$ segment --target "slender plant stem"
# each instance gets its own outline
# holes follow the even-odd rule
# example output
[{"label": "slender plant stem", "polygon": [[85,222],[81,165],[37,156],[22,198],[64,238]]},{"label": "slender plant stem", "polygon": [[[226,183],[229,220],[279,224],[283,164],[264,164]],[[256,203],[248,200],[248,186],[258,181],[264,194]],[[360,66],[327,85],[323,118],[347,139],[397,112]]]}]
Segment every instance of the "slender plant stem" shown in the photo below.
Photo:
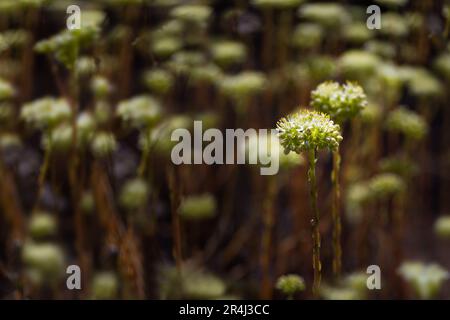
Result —
[{"label": "slender plant stem", "polygon": [[318,195],[316,177],[316,149],[308,150],[309,169],[308,170],[308,180],[310,188],[310,195],[311,207],[313,216],[311,220],[312,231],[313,245],[313,266],[314,272],[313,293],[317,297],[320,286],[321,278],[321,272],[320,249],[321,243],[319,225],[320,221],[320,217],[318,208],[317,203],[318,199]]},{"label": "slender plant stem", "polygon": [[45,149],[43,162],[40,168],[40,170],[38,178],[38,187],[37,192],[36,199],[33,211],[38,208],[42,191],[45,181],[49,166],[51,154],[51,150],[52,142],[51,132],[47,132],[49,133],[46,133],[48,137],[48,145]]},{"label": "slender plant stem", "polygon": [[332,153],[333,161],[332,179],[333,191],[332,216],[333,222],[333,248],[334,252],[333,263],[333,272],[335,276],[340,276],[342,267],[342,258],[341,235],[342,228],[341,225],[340,200],[341,197],[340,192],[340,169],[341,157],[338,149]]},{"label": "slender plant stem", "polygon": [[263,64],[266,69],[270,69],[272,60],[273,40],[273,27],[274,29],[273,20],[273,10],[269,8],[264,10],[263,14],[264,18],[264,26],[265,26],[263,43],[262,58]]},{"label": "slender plant stem", "polygon": [[268,176],[268,183],[266,197],[264,204],[264,213],[263,220],[264,228],[262,238],[262,248],[261,261],[260,259],[262,273],[261,296],[262,299],[272,299],[272,285],[270,268],[270,264],[272,257],[272,249],[271,245],[273,236],[273,228],[275,220],[274,211],[274,203],[276,198],[277,190],[277,185],[276,180],[274,176]]},{"label": "slender plant stem", "polygon": [[180,221],[178,213],[178,202],[179,197],[177,188],[175,168],[169,167],[168,170],[168,181],[169,185],[171,202],[172,220],[173,249],[173,253],[175,260],[178,272],[181,272],[182,262],[181,236],[181,230]]}]

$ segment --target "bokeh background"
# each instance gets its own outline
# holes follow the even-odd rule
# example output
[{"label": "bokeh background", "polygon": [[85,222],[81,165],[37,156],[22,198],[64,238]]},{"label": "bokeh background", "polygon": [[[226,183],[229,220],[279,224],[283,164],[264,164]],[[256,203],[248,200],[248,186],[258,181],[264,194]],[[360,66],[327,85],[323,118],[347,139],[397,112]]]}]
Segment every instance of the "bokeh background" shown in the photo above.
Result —
[{"label": "bokeh background", "polygon": [[[449,2],[437,0],[312,1],[288,0],[117,0],[91,1],[1,0],[0,5],[0,297],[7,299],[282,299],[373,299],[450,298],[450,284],[447,280],[450,267],[449,131],[450,113],[448,109],[450,77]],[[306,159],[297,154],[283,155],[279,175],[262,177],[256,165],[172,165],[170,133],[177,128],[192,129],[193,120],[202,120],[204,128],[275,128],[278,120],[301,107],[309,107],[311,91],[320,83],[332,80],[342,83],[352,79],[364,88],[369,102],[361,114],[343,126],[341,188],[342,240],[342,274],[333,274],[331,155],[321,151],[317,166],[322,243],[322,288],[316,297],[312,293],[312,247]],[[81,267],[82,290],[66,289],[66,267],[75,264]],[[367,266],[379,265],[382,273],[382,290],[366,290]],[[68,32],[66,7],[75,4],[81,8],[82,29]],[[368,30],[366,7],[374,4],[381,8],[381,30]]]}]

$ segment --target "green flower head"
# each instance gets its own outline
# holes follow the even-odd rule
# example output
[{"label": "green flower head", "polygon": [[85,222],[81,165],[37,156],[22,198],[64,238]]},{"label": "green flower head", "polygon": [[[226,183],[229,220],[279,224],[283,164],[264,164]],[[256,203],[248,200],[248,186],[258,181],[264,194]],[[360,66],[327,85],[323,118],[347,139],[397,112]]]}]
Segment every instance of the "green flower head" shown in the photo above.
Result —
[{"label": "green flower head", "polygon": [[302,277],[295,274],[291,274],[287,275],[284,275],[278,278],[276,285],[276,288],[285,294],[286,296],[291,297],[296,293],[305,290],[305,285],[304,281]]},{"label": "green flower head", "polygon": [[403,191],[406,187],[404,182],[402,178],[396,174],[388,173],[382,173],[372,178],[369,183],[370,192],[372,197],[382,198],[397,194]]},{"label": "green flower head", "polygon": [[407,138],[415,140],[419,140],[423,139],[426,134],[428,130],[428,126],[424,119],[419,115],[413,111],[407,109],[403,107],[400,107],[389,113],[386,122],[386,126],[388,130],[404,134]]},{"label": "green flower head", "polygon": [[126,182],[121,192],[120,197],[120,204],[125,208],[129,210],[133,210],[142,207],[146,203],[148,196],[149,192],[149,188],[144,180],[139,178],[135,178]]},{"label": "green flower head", "polygon": [[330,3],[309,3],[304,5],[300,7],[298,13],[301,18],[312,21],[316,22],[327,28],[333,28],[340,27],[344,25],[350,21],[352,17],[348,13],[344,6],[341,5],[341,4],[329,2]]},{"label": "green flower head", "polygon": [[32,237],[37,240],[50,236],[54,235],[57,230],[57,223],[55,218],[53,215],[46,212],[37,212],[33,214],[29,223],[29,230]]},{"label": "green flower head", "polygon": [[335,82],[326,82],[319,85],[316,90],[313,91],[311,95],[311,106],[320,111],[329,114],[332,119],[340,123],[345,120],[352,118],[358,114],[363,109],[367,106],[367,98],[363,90],[359,85],[349,82],[343,85],[342,86]]},{"label": "green flower head", "polygon": [[210,194],[202,194],[204,195],[193,196],[187,197],[183,199],[180,205],[179,209],[179,213],[181,217],[187,220],[198,220],[212,217],[215,215],[217,206],[215,198]]},{"label": "green flower head", "polygon": [[402,264],[399,269],[399,273],[415,291],[418,296],[422,299],[430,299],[436,297],[445,280],[449,279],[449,273],[439,265],[433,263],[431,264],[425,264],[421,262],[409,261]]},{"label": "green flower head", "polygon": [[145,72],[143,77],[143,81],[147,88],[156,94],[165,94],[169,92],[173,86],[174,82],[174,78],[171,73],[163,69],[153,69]]},{"label": "green flower head", "polygon": [[104,157],[112,153],[116,150],[117,146],[117,143],[115,138],[113,134],[112,133],[104,132],[99,132],[94,135],[94,136],[91,142],[91,150],[94,155],[99,158]]},{"label": "green flower head", "polygon": [[245,45],[239,42],[233,41],[220,41],[213,45],[211,50],[212,56],[215,62],[219,65],[223,67],[227,67],[233,64],[238,64],[244,62],[246,58],[247,53]]},{"label": "green flower head", "polygon": [[242,99],[248,98],[258,93],[263,90],[267,82],[265,75],[261,73],[252,71],[244,71],[239,74],[225,77],[221,83],[221,88],[223,93],[227,96],[238,101]]},{"label": "green flower head", "polygon": [[450,215],[446,215],[439,217],[436,221],[434,225],[434,230],[438,237],[439,237],[443,239],[450,239]]},{"label": "green flower head", "polygon": [[297,153],[304,151],[319,149],[324,149],[337,150],[339,145],[343,138],[340,133],[340,126],[334,123],[329,116],[323,113],[304,109],[296,113],[278,121],[277,128],[281,144],[287,152],[293,151]]},{"label": "green flower head", "polygon": [[115,273],[111,272],[104,271],[104,272],[97,273],[94,277],[92,281],[91,298],[94,299],[98,299],[102,300],[109,299],[116,299],[118,295],[119,289],[119,281],[117,276]]},{"label": "green flower head", "polygon": [[13,97],[15,92],[14,89],[9,82],[0,78],[0,101],[3,100],[9,99],[9,98]]},{"label": "green flower head", "polygon": [[212,10],[209,6],[201,5],[183,5],[175,7],[170,13],[170,16],[175,19],[178,19],[185,22],[192,23],[204,23],[209,19],[212,14]]},{"label": "green flower head", "polygon": [[39,128],[41,129],[54,127],[65,120],[68,120],[71,116],[71,109],[68,103],[65,99],[57,99],[50,97],[45,97],[23,105],[20,116],[25,122],[33,127]]},{"label": "green flower head", "polygon": [[304,0],[252,0],[252,3],[255,7],[264,8],[285,9],[294,8],[301,4]]},{"label": "green flower head", "polygon": [[117,110],[117,114],[123,121],[128,122],[131,126],[136,127],[145,127],[152,126],[160,119],[161,113],[161,108],[159,102],[151,96],[141,95],[122,102],[118,104]]},{"label": "green flower head", "polygon": [[64,262],[64,253],[58,245],[50,243],[37,243],[29,242],[24,245],[22,252],[22,259],[27,268],[27,272],[31,281],[37,284],[48,283],[54,283],[58,281],[63,274]]},{"label": "green flower head", "polygon": [[318,24],[314,23],[300,23],[295,29],[292,36],[292,46],[297,48],[304,49],[308,49],[316,47],[322,42],[324,35],[324,31],[322,27]]}]

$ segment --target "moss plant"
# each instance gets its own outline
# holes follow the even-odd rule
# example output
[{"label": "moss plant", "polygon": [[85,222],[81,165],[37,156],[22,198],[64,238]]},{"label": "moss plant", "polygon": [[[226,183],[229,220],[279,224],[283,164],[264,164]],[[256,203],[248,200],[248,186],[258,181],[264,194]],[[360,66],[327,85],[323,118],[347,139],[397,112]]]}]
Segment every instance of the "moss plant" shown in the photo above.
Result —
[{"label": "moss plant", "polygon": [[281,119],[277,124],[277,128],[281,144],[287,152],[293,151],[297,153],[306,152],[309,164],[308,179],[310,186],[310,197],[313,216],[311,221],[313,237],[313,259],[314,277],[313,292],[318,295],[321,279],[321,272],[320,249],[321,244],[319,228],[320,217],[317,205],[318,197],[316,178],[316,173],[317,151],[323,149],[327,149],[331,151],[336,151],[342,139],[340,132],[340,127],[331,120],[329,116],[318,112],[306,110],[301,111],[285,118]]},{"label": "moss plant", "polygon": [[[325,82],[317,87],[311,94],[311,106],[320,111],[329,114],[332,119],[337,123],[342,126],[344,122],[356,116],[360,111],[366,107],[367,103],[367,98],[362,88],[355,84],[348,82],[342,86],[335,82]],[[340,242],[341,234],[340,201],[340,169],[341,157],[338,149],[333,151],[333,169],[331,174],[331,178],[333,186],[333,195],[332,214],[334,227],[333,232],[333,244],[334,250],[333,271],[336,275],[340,275],[342,267],[342,251]]]},{"label": "moss plant", "polygon": [[294,274],[290,274],[288,275],[284,275],[278,278],[276,285],[276,288],[282,292],[287,298],[288,300],[292,300],[295,294],[299,292],[304,291],[306,287],[304,281],[302,277]]}]

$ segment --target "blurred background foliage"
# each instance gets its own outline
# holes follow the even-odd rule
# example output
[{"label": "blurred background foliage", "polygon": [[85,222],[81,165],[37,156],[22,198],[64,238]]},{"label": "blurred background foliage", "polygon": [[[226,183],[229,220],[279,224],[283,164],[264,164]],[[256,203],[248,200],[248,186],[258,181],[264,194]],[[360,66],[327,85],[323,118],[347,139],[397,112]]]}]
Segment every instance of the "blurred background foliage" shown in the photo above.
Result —
[{"label": "blurred background foliage", "polygon": [[[279,175],[262,177],[253,165],[172,165],[170,133],[177,128],[192,130],[194,120],[202,120],[205,128],[274,128],[279,118],[310,104],[311,93],[322,81],[359,82],[369,99],[360,115],[342,125],[341,157],[342,275],[332,273],[331,154],[323,153],[316,166],[320,197],[323,281],[319,296],[324,299],[450,298],[450,286],[448,282],[450,225],[450,113],[448,109],[450,76],[450,3],[443,0],[308,1],[304,0],[104,0],[93,1],[1,0],[0,5],[0,297],[11,299],[171,299],[312,298],[312,281],[310,219],[305,159],[295,154],[282,155]],[[365,269],[374,263],[382,269],[382,291],[367,291]],[[82,269],[82,290],[67,291],[65,269],[73,263]],[[82,29],[69,31],[66,27],[68,5],[80,5]],[[368,30],[366,8],[373,3],[381,7],[381,30]]]}]

